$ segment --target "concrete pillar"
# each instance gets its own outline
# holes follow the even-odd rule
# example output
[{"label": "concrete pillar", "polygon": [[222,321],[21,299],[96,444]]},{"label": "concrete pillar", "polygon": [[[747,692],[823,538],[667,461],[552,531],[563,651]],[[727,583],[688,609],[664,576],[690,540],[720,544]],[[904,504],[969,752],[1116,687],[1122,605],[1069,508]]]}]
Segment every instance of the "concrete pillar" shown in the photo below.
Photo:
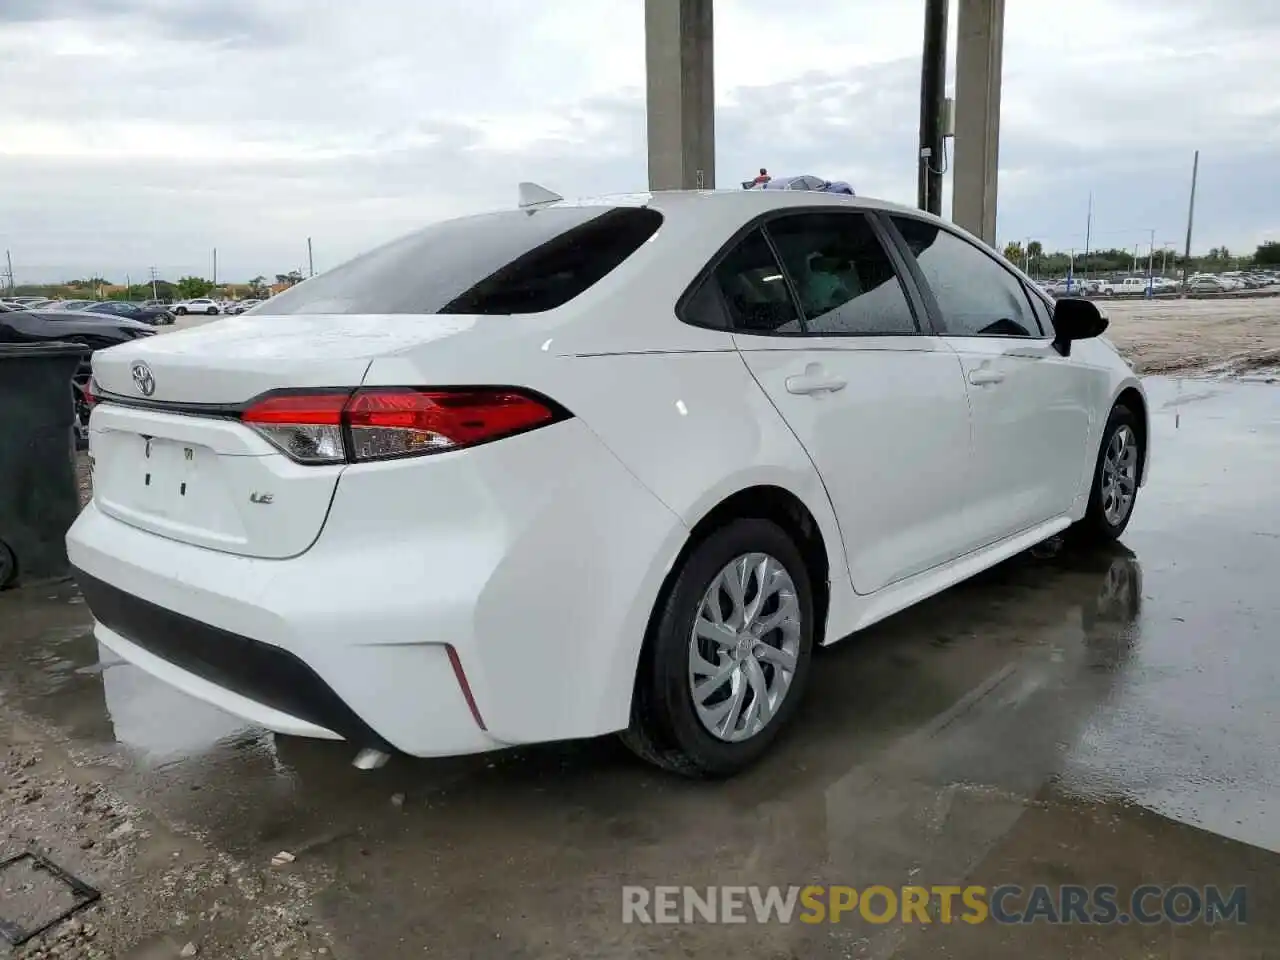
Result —
[{"label": "concrete pillar", "polygon": [[997,184],[1004,15],[1005,0],[959,0],[952,221],[996,246]]},{"label": "concrete pillar", "polygon": [[648,172],[650,190],[715,188],[713,15],[713,0],[645,0]]}]

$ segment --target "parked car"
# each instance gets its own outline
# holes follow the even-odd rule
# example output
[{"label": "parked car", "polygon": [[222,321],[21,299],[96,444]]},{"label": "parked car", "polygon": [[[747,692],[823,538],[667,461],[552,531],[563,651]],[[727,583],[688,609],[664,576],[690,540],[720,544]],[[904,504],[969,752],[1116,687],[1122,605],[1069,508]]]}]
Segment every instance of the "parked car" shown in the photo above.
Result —
[{"label": "parked car", "polygon": [[[1106,542],[1123,533],[1146,475],[1149,424],[1142,383],[1104,337],[1107,319],[1086,299],[1051,301],[992,249],[937,217],[882,202],[782,191],[660,193],[576,204],[533,190],[537,205],[437,223],[279,294],[254,312],[95,355],[94,496],[67,536],[69,556],[102,643],[163,681],[278,732],[351,741],[360,766],[377,766],[392,751],[435,757],[619,731],[640,756],[686,775],[728,776],[759,758],[794,716],[808,681],[814,651],[1065,530]],[[920,335],[938,337],[947,349],[919,350]]]},{"label": "parked car", "polygon": [[225,312],[231,315],[239,315],[256,306],[263,301],[256,299],[245,299],[232,304]]},{"label": "parked car", "polygon": [[[0,343],[27,343],[66,342],[82,344],[91,352],[131,342],[156,333],[152,326],[129,319],[105,316],[101,314],[60,310],[39,311],[23,310],[19,311],[0,312]],[[89,359],[85,362],[73,377],[72,394],[75,403],[78,445],[87,446],[90,401],[88,391],[91,373]]]},{"label": "parked car", "polygon": [[764,182],[744,181],[742,185],[746,189],[773,190],[796,190],[822,192],[854,196],[853,188],[845,181],[831,181],[811,175],[800,175],[798,176],[774,177]]},{"label": "parked car", "polygon": [[92,300],[54,300],[40,308],[45,310],[70,311],[80,311],[99,302]]},{"label": "parked car", "polygon": [[107,301],[85,308],[86,312],[100,313],[123,317],[154,325],[168,325],[174,323],[174,315],[166,308],[146,307],[133,303],[121,301]]},{"label": "parked car", "polygon": [[1189,291],[1194,293],[1219,292],[1225,292],[1231,289],[1223,280],[1215,276],[1202,275],[1190,279],[1188,286]]},{"label": "parked car", "polygon": [[1060,278],[1051,281],[1047,281],[1043,288],[1054,297],[1067,296],[1085,296],[1089,291],[1089,286],[1087,282],[1077,278],[1071,278],[1069,282],[1067,278]]},{"label": "parked car", "polygon": [[217,301],[207,298],[193,298],[178,302],[172,308],[172,312],[177,316],[184,316],[190,314],[200,314],[215,315],[219,314],[221,309]]}]

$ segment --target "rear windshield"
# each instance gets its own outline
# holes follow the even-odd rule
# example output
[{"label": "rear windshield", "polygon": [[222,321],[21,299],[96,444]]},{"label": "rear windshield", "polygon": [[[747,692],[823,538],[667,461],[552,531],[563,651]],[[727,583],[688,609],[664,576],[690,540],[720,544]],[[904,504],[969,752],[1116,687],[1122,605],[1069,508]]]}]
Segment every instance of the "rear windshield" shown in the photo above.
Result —
[{"label": "rear windshield", "polygon": [[554,309],[581,294],[618,266],[658,230],[662,216],[649,208],[587,206],[505,211],[436,223],[293,287],[252,309],[245,315],[346,314],[528,314]]}]

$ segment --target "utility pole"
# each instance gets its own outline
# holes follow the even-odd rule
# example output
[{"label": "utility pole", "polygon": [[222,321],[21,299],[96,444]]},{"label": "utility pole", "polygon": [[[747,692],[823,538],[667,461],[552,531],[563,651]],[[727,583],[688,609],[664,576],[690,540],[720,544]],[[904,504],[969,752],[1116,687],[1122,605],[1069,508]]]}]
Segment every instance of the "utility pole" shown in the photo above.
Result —
[{"label": "utility pole", "polygon": [[1153,295],[1153,274],[1154,242],[1155,230],[1153,227],[1150,231],[1148,269],[1148,273],[1147,277],[1148,281],[1146,295],[1149,300]]},{"label": "utility pole", "polygon": [[924,38],[921,78],[918,171],[918,208],[936,215],[941,215],[944,144],[943,115],[945,107],[946,47],[949,7],[949,0],[926,0]]},{"label": "utility pole", "polygon": [[1199,150],[1196,150],[1194,156],[1185,246],[1182,282],[1182,292],[1184,297],[1186,296],[1189,277],[1189,270],[1191,251],[1192,235],[1198,167]]},{"label": "utility pole", "polygon": [[10,295],[14,294],[16,287],[13,270],[11,251],[7,249],[6,251],[7,271],[8,283]]},{"label": "utility pole", "polygon": [[1088,259],[1090,252],[1092,213],[1092,192],[1089,193],[1084,256],[1085,276],[1087,280],[1088,277]]},{"label": "utility pole", "polygon": [[308,265],[309,277],[314,277],[314,263],[312,245],[312,237],[307,237]]},{"label": "utility pole", "polygon": [[216,289],[217,283],[217,248],[215,247],[212,252],[212,284]]},{"label": "utility pole", "polygon": [[150,281],[153,297],[153,299],[158,299],[157,288],[157,273],[156,268],[153,266],[149,268],[150,272]]}]

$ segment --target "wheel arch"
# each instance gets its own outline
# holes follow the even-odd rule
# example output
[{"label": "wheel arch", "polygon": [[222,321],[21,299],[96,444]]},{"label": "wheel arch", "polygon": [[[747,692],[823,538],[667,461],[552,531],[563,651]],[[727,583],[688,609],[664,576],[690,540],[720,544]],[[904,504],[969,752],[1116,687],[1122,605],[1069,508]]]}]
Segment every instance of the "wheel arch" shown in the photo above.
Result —
[{"label": "wheel arch", "polygon": [[637,665],[636,678],[644,675],[648,658],[652,656],[653,634],[661,606],[690,553],[713,532],[738,519],[764,519],[775,523],[793,539],[804,560],[810,578],[815,610],[814,646],[822,645],[829,620],[831,601],[831,572],[832,556],[818,520],[800,497],[787,488],[767,483],[758,483],[738,490],[722,498],[689,527],[689,532],[679,550],[669,565],[650,609]]},{"label": "wheel arch", "polygon": [[1137,433],[1143,455],[1139,462],[1139,487],[1146,482],[1150,446],[1149,442],[1150,430],[1149,412],[1145,396],[1136,384],[1130,383],[1122,388],[1113,401],[1112,408],[1123,405],[1132,410],[1137,419]]}]

